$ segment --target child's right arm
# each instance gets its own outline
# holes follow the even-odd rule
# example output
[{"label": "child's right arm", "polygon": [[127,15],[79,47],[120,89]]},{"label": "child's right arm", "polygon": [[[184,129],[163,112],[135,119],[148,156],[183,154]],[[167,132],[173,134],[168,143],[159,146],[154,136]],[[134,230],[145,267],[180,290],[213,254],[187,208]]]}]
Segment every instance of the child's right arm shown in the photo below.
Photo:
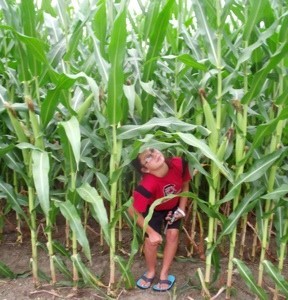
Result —
[{"label": "child's right arm", "polygon": [[[151,243],[154,244],[161,244],[163,240],[161,235],[148,225],[147,224],[146,230],[147,231],[145,231],[148,236]],[[134,209],[133,204],[128,208],[128,212],[131,217],[136,219],[137,224],[143,229],[144,225],[144,219],[143,215],[136,210]]]}]

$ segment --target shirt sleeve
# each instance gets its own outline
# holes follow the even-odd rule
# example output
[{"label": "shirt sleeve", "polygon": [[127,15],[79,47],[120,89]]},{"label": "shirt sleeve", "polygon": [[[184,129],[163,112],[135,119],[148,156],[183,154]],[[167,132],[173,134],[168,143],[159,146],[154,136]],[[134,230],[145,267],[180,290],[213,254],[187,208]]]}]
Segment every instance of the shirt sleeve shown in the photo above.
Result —
[{"label": "shirt sleeve", "polygon": [[133,194],[133,206],[137,212],[142,213],[146,212],[150,203],[150,200],[152,195],[144,186],[140,185],[138,185],[134,191]]}]

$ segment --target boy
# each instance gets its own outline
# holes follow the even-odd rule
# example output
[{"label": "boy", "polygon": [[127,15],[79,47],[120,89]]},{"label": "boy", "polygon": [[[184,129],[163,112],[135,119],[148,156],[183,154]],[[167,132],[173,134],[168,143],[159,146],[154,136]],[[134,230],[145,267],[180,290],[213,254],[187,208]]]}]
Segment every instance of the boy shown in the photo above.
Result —
[{"label": "boy", "polygon": [[[137,219],[137,223],[142,229],[144,224],[144,219],[148,214],[150,205],[156,200],[170,194],[176,194],[189,191],[189,182],[191,178],[187,164],[181,157],[173,157],[167,160],[160,151],[152,148],[149,148],[138,155],[136,159],[132,161],[133,166],[142,174],[142,179],[136,188],[133,193],[133,203],[129,209],[129,214]],[[181,218],[185,217],[185,212],[187,201],[187,197],[176,197],[167,200],[156,206],[145,232],[144,251],[147,268],[147,272],[137,281],[137,286],[142,289],[147,289],[151,286],[156,274],[157,253],[157,249],[163,240],[161,235],[162,225],[165,224],[166,240],[163,256],[163,262],[159,282],[153,286],[153,290],[158,291],[167,291],[172,287],[175,281],[175,276],[167,274],[177,251]]]}]

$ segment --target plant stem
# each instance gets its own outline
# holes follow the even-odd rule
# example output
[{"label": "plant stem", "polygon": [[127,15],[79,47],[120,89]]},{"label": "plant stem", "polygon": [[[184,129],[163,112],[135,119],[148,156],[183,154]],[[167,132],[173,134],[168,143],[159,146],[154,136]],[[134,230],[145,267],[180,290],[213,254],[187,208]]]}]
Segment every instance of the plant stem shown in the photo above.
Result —
[{"label": "plant stem", "polygon": [[[110,159],[110,178],[111,182],[115,171],[116,171],[118,166],[121,153],[122,144],[117,141],[116,125],[112,125],[112,140],[113,142],[112,147],[112,151]],[[114,288],[115,280],[115,261],[114,256],[115,258],[116,244],[116,236],[115,225],[110,227],[110,273],[109,288],[108,293],[112,292]],[[111,193],[110,210],[110,220],[111,224],[114,219],[117,203],[117,193],[118,181],[119,180],[115,179],[111,184],[110,195]]]},{"label": "plant stem", "polygon": [[29,186],[28,187],[28,192],[29,206],[30,222],[31,242],[32,257],[31,258],[32,267],[33,279],[35,287],[39,287],[38,270],[38,261],[37,244],[37,240],[36,215],[35,204],[34,195],[34,191],[33,187]]}]

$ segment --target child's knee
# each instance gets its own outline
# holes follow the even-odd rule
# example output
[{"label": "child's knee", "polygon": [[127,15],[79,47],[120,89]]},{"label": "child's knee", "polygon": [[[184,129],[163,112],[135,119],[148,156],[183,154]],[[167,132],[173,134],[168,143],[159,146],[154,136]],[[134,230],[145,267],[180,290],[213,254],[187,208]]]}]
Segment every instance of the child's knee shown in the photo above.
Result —
[{"label": "child's knee", "polygon": [[179,234],[179,230],[175,229],[169,229],[171,230],[167,230],[166,237],[166,241],[171,242],[177,242],[178,240]]}]

